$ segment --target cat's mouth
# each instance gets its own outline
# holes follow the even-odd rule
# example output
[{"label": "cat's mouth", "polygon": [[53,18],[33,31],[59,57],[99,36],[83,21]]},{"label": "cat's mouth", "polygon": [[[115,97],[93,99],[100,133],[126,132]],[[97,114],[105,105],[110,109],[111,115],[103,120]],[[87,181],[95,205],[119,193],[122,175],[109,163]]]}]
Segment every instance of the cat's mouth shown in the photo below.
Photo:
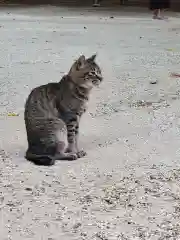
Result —
[{"label": "cat's mouth", "polygon": [[92,80],[93,85],[97,87],[99,86],[102,81],[102,78],[99,78],[95,80]]}]

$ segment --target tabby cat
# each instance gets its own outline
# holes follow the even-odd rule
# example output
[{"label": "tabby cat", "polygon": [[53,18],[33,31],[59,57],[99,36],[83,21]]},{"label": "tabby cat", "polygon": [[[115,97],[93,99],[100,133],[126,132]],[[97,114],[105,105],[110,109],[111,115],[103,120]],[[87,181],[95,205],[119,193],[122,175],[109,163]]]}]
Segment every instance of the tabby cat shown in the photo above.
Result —
[{"label": "tabby cat", "polygon": [[67,75],[63,76],[60,82],[43,85],[33,89],[28,97],[25,106],[24,118],[26,127],[28,146],[26,153],[26,159],[38,165],[53,165],[56,160],[75,160],[86,155],[86,153],[78,148],[79,122],[82,114],[86,111],[90,93],[94,86],[98,86],[103,79],[100,67],[98,65],[95,61],[96,55],[93,55],[89,58],[87,60],[83,54],[75,62],[70,69],[69,73]]}]

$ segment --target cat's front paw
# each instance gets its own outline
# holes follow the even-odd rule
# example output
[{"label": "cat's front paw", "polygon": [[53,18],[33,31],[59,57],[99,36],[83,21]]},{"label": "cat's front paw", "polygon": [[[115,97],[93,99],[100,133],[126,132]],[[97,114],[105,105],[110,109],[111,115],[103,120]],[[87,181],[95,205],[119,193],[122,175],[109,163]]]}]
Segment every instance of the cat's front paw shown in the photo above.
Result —
[{"label": "cat's front paw", "polygon": [[83,150],[81,150],[77,152],[77,157],[80,158],[81,158],[87,155],[87,153]]},{"label": "cat's front paw", "polygon": [[70,152],[68,153],[67,154],[69,162],[70,161],[77,160],[78,156],[76,153]]}]

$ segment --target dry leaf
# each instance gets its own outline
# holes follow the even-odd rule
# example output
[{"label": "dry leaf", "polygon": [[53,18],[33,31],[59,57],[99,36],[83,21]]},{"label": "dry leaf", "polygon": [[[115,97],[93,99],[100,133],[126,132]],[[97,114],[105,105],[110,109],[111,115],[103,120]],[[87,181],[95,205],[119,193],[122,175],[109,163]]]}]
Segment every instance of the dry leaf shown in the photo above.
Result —
[{"label": "dry leaf", "polygon": [[165,50],[169,51],[173,51],[175,50],[171,48],[169,48]]},{"label": "dry leaf", "polygon": [[19,116],[19,114],[15,113],[11,113],[11,112],[6,115],[11,116]]},{"label": "dry leaf", "polygon": [[171,72],[170,77],[179,78],[180,76],[180,74],[176,73],[172,73]]}]

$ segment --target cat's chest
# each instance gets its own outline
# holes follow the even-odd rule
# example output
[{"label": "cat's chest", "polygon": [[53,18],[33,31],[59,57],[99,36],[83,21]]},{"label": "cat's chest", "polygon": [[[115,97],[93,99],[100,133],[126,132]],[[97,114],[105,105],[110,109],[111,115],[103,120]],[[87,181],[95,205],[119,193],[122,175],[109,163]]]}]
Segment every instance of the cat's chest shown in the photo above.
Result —
[{"label": "cat's chest", "polygon": [[71,100],[64,98],[63,100],[62,98],[58,105],[60,106],[59,109],[63,109],[66,112],[75,112],[80,115],[86,111],[84,110],[88,108],[87,107],[88,102],[83,100],[84,101],[82,101],[78,99],[71,99]]},{"label": "cat's chest", "polygon": [[59,112],[59,118],[63,120],[66,124],[73,120],[77,121],[78,117],[77,113],[75,112],[73,112],[62,110],[60,111]]}]

